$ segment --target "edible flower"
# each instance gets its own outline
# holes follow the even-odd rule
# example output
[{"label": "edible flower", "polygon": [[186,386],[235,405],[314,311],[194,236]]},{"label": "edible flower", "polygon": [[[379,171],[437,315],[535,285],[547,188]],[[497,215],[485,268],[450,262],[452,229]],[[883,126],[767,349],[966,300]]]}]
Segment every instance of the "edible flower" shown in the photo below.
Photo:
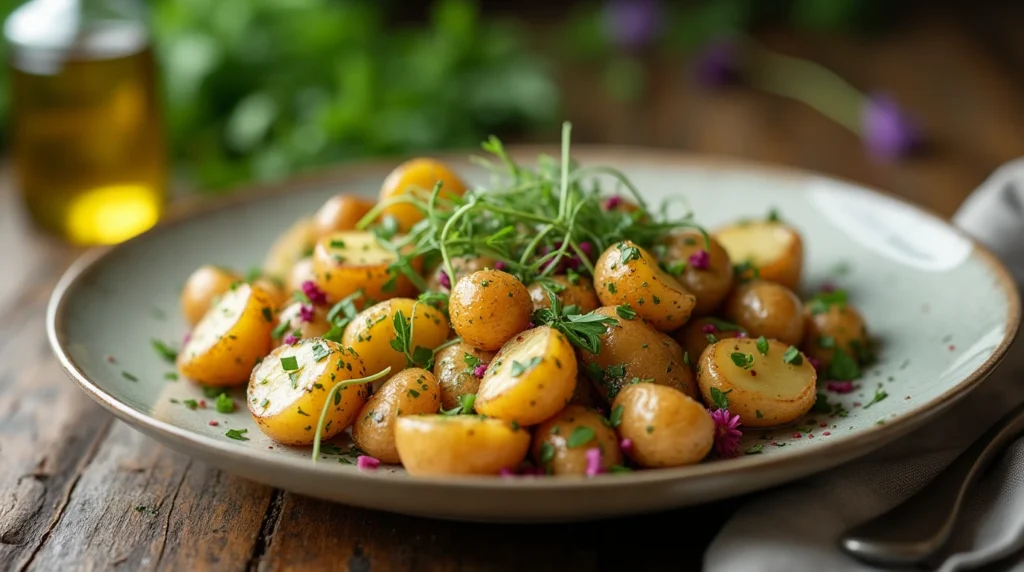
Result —
[{"label": "edible flower", "polygon": [[618,195],[614,195],[605,200],[604,207],[607,210],[612,210],[620,206],[622,202],[622,198]]},{"label": "edible flower", "polygon": [[299,311],[299,317],[302,322],[311,323],[314,319],[314,307],[311,305],[301,305]]},{"label": "edible flower", "polygon": [[627,438],[623,438],[620,442],[620,449],[625,452],[631,451],[633,447],[633,443],[631,439]]},{"label": "edible flower", "polygon": [[709,323],[701,326],[701,332],[707,334],[711,334],[717,331],[716,325]]},{"label": "edible flower", "polygon": [[282,342],[286,345],[292,345],[298,342],[299,338],[292,334],[289,334],[283,338]]},{"label": "edible flower", "polygon": [[507,268],[507,264],[503,261],[496,261],[494,266],[495,270],[503,271]]},{"label": "edible flower", "polygon": [[599,474],[604,471],[601,462],[601,452],[599,448],[595,447],[585,451],[585,456],[587,464],[586,469],[586,475],[591,477]]},{"label": "edible flower", "polygon": [[473,375],[478,378],[482,378],[486,372],[489,364],[484,363],[476,366],[473,371]]},{"label": "edible flower", "polygon": [[742,434],[739,430],[740,422],[739,416],[731,413],[726,409],[718,409],[710,413],[715,426],[714,449],[720,458],[731,458],[739,455],[739,447]]},{"label": "edible flower", "polygon": [[854,385],[852,381],[831,381],[827,383],[827,390],[842,394],[850,393],[855,389]]},{"label": "edible flower", "polygon": [[365,455],[361,455],[357,457],[357,467],[361,470],[376,470],[380,465],[380,460],[376,458],[369,456]]},{"label": "edible flower", "polygon": [[322,305],[327,303],[327,296],[313,281],[307,280],[302,283],[301,287],[303,292],[314,305]]},{"label": "edible flower", "polygon": [[688,260],[689,265],[694,268],[700,270],[705,270],[709,268],[710,264],[710,255],[707,250],[701,249],[691,255]]},{"label": "edible flower", "polygon": [[880,93],[872,93],[865,98],[861,112],[861,136],[866,147],[875,156],[882,159],[894,159],[905,155],[911,151],[918,141],[918,130],[913,122],[890,96]]},{"label": "edible flower", "polygon": [[439,285],[445,289],[450,290],[451,288],[451,282],[450,278],[445,270],[441,270],[438,277],[438,281]]},{"label": "edible flower", "polygon": [[657,36],[663,18],[659,0],[610,0],[606,5],[604,14],[606,33],[611,41],[620,48],[629,49],[637,49],[652,42]]}]

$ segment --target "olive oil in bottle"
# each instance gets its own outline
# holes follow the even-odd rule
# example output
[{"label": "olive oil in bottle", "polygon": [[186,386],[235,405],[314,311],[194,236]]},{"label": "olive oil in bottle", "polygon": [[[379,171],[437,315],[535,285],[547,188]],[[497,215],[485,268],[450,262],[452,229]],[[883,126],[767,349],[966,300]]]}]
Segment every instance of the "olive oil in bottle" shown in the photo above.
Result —
[{"label": "olive oil in bottle", "polygon": [[32,0],[14,12],[5,23],[4,32],[9,50],[8,63],[12,94],[12,151],[17,180],[31,216],[41,228],[79,244],[107,244],[120,242],[153,226],[161,215],[165,199],[167,165],[156,84],[154,60],[140,6],[121,0]]}]

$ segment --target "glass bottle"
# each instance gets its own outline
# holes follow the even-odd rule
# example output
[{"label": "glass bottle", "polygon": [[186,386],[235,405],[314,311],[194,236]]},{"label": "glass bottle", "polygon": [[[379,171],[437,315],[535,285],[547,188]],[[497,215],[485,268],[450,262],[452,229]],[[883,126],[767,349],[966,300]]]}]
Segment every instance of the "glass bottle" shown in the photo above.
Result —
[{"label": "glass bottle", "polygon": [[14,11],[4,24],[11,88],[12,151],[17,180],[29,212],[41,228],[79,244],[108,244],[122,241],[151,227],[161,216],[166,196],[167,162],[156,83],[156,71],[142,3],[138,0],[32,0]]}]

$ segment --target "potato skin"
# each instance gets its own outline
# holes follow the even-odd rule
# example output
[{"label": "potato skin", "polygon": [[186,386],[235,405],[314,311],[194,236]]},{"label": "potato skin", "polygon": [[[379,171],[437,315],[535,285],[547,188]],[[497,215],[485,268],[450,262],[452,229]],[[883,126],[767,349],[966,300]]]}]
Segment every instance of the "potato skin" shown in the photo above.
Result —
[{"label": "potato skin", "polygon": [[[691,370],[683,362],[683,351],[677,342],[667,335],[656,330],[638,317],[632,320],[621,318],[613,307],[602,307],[595,311],[596,314],[617,319],[617,325],[609,325],[601,339],[600,352],[596,355],[583,350],[578,351],[580,367],[606,401],[611,402],[623,388],[629,385],[632,379],[653,379],[653,383],[674,388],[689,396],[697,396],[696,384]],[[609,378],[606,373],[597,376],[598,368],[603,372],[618,366],[624,366],[624,373],[622,377]]]},{"label": "potato skin", "polygon": [[288,303],[289,298],[288,294],[284,289],[282,285],[283,283],[269,277],[261,276],[251,281],[252,285],[266,292],[273,303],[275,312],[282,310]]},{"label": "potato skin", "polygon": [[314,246],[313,263],[316,284],[327,296],[328,300],[334,303],[362,289],[365,297],[375,301],[396,297],[407,297],[415,295],[416,289],[406,275],[400,273],[392,287],[388,286],[389,277],[388,266],[397,259],[396,255],[383,249],[369,232],[357,231],[344,231],[323,236]]},{"label": "potato skin", "polygon": [[413,334],[412,347],[421,346],[432,350],[446,341],[449,329],[448,321],[441,312],[430,306],[407,298],[394,298],[374,305],[363,310],[346,327],[342,337],[342,344],[356,351],[365,364],[370,375],[390,366],[393,374],[405,368],[407,361],[404,354],[392,348],[390,344],[396,337],[394,318],[399,311],[412,324]]},{"label": "potato skin", "polygon": [[[666,248],[663,260],[666,264],[681,263],[687,264],[677,280],[697,299],[692,313],[701,316],[713,313],[726,297],[733,286],[734,276],[732,264],[728,254],[719,242],[712,237],[708,237],[708,246],[703,235],[695,230],[684,230],[671,233],[664,243]],[[690,262],[690,257],[702,251],[707,251],[709,255],[709,263],[706,269],[695,268]]]},{"label": "potato skin", "polygon": [[[629,304],[636,313],[658,330],[669,331],[681,327],[689,318],[697,300],[675,277],[668,274],[659,267],[653,255],[628,240],[612,245],[603,252],[595,265],[594,285],[601,303],[606,306]],[[623,261],[624,254],[629,260]]]},{"label": "potato skin", "polygon": [[[607,425],[603,416],[596,412],[580,405],[569,405],[559,413],[536,428],[532,444],[532,453],[535,463],[551,474],[558,475],[585,475],[587,469],[586,450],[596,447],[601,451],[601,467],[606,470],[610,467],[622,464],[622,457],[617,436],[614,430]],[[581,445],[570,447],[568,441],[575,430],[580,427],[592,430],[595,436]],[[543,450],[546,442],[555,453],[548,463],[543,462]]]},{"label": "potato skin", "polygon": [[384,463],[394,464],[400,461],[395,443],[394,430],[396,419],[402,415],[429,414],[438,414],[440,399],[437,381],[433,374],[420,368],[411,368],[401,371],[392,377],[364,404],[357,417],[352,430],[353,441],[360,449]]},{"label": "potato skin", "polygon": [[804,329],[804,321],[801,302],[794,293],[781,284],[760,280],[756,280],[737,286],[724,306],[726,319],[744,328],[751,337],[763,336],[770,339],[776,339],[791,345],[799,345],[803,339]]},{"label": "potato skin", "polygon": [[482,350],[495,351],[510,339],[527,328],[531,318],[533,308],[529,293],[524,285],[512,275],[498,270],[481,270],[463,278],[455,284],[450,296],[449,309],[452,324],[457,334],[467,343]]},{"label": "potato skin", "polygon": [[[830,305],[826,311],[814,315],[809,306],[804,308],[805,324],[805,335],[802,349],[805,354],[818,360],[823,368],[827,367],[831,364],[836,349],[842,349],[857,361],[860,354],[859,349],[868,348],[870,342],[864,321],[860,314],[848,304]],[[822,337],[831,337],[834,344],[830,347],[822,346]]]},{"label": "potato skin", "polygon": [[[417,189],[426,195],[431,192],[438,181],[442,182],[441,196],[461,196],[466,192],[466,186],[459,176],[446,165],[438,160],[427,158],[417,158],[402,163],[392,171],[384,181],[379,197],[380,202],[408,193],[413,189]],[[421,210],[407,203],[397,203],[382,210],[382,216],[391,216],[395,218],[401,232],[408,232],[415,223],[425,218]]]},{"label": "potato skin", "polygon": [[272,302],[266,292],[241,282],[233,289],[225,293],[194,328],[189,342],[185,344],[177,359],[177,366],[182,375],[200,383],[213,386],[235,386],[244,385],[254,365],[270,351],[273,322]]},{"label": "potato skin", "polygon": [[410,415],[397,418],[395,428],[395,442],[401,462],[410,475],[496,475],[503,469],[517,467],[526,456],[530,445],[530,433],[522,428],[514,428],[508,423],[500,420],[467,415],[448,416],[440,415]]},{"label": "potato skin", "polygon": [[542,326],[525,331],[512,339],[497,353],[480,383],[475,402],[475,409],[480,414],[527,426],[534,425],[548,419],[562,409],[570,400],[574,392],[578,372],[576,358],[571,344],[562,333],[547,326]]},{"label": "potato skin", "polygon": [[428,290],[444,292],[448,291],[464,277],[476,272],[476,271],[494,267],[495,263],[494,259],[482,256],[465,256],[452,259],[452,264],[455,275],[454,277],[449,277],[448,286],[442,286],[441,275],[446,272],[443,264],[438,265],[431,274],[427,281]]},{"label": "potato skin", "polygon": [[317,239],[337,231],[354,230],[357,224],[376,205],[373,200],[356,195],[342,193],[335,196],[326,201],[316,213],[313,218],[313,234]]},{"label": "potato skin", "polygon": [[203,265],[194,271],[187,279],[180,295],[180,306],[182,314],[189,325],[194,326],[201,320],[216,299],[229,290],[232,285],[242,280],[241,276],[230,270],[212,265]]},{"label": "potato skin", "polygon": [[[365,368],[360,359],[352,351],[332,342],[313,338],[277,348],[252,371],[247,391],[247,406],[253,418],[264,433],[276,441],[289,445],[306,446],[314,443],[316,426],[331,389],[337,384],[367,376]],[[369,394],[368,383],[359,383],[340,388],[335,401],[329,406],[322,439],[330,439],[345,430],[353,422]],[[300,368],[300,377],[293,383],[281,366],[281,357],[294,356]],[[330,352],[318,362],[312,356],[313,348],[318,345]]]},{"label": "potato skin", "polygon": [[[701,355],[697,375],[699,385],[705,403],[712,404],[711,388],[728,393],[729,411],[739,416],[743,425],[749,427],[771,427],[795,422],[808,412],[816,400],[816,372],[804,355],[800,364],[786,364],[783,358],[790,345],[774,340],[768,340],[768,354],[763,356],[756,348],[756,339],[742,339],[722,340],[707,347]],[[731,359],[732,352],[753,356],[753,363],[749,369],[739,368]]]},{"label": "potato skin", "polygon": [[[741,337],[745,334],[737,330],[721,330],[713,322],[713,317],[707,316],[692,320],[681,329],[674,333],[674,339],[682,346],[685,353],[684,362],[688,361],[689,367],[694,370],[704,349],[712,343],[707,337],[712,334],[717,340]],[[710,333],[704,330],[714,328]]]},{"label": "potato skin", "polygon": [[612,411],[622,408],[621,420],[617,430],[620,437],[631,441],[631,446],[624,452],[640,465],[648,468],[681,466],[699,463],[710,451],[714,442],[715,426],[709,413],[701,404],[680,392],[669,387],[647,383],[640,383],[624,388],[612,404]]},{"label": "potato skin", "polygon": [[494,359],[495,353],[483,351],[464,343],[459,343],[443,349],[435,354],[435,361],[433,371],[440,389],[440,395],[441,407],[448,410],[460,405],[459,398],[467,394],[477,394],[481,379],[474,375],[472,369],[466,364],[464,356],[468,354],[475,357],[485,364],[489,364]]},{"label": "potato skin", "polygon": [[328,332],[331,328],[330,324],[327,319],[328,308],[321,306],[313,306],[313,321],[307,322],[301,319],[301,311],[303,306],[301,302],[296,301],[284,308],[278,316],[277,325],[287,321],[289,325],[284,336],[275,342],[283,344],[283,339],[290,334],[295,334],[300,339],[317,338]]},{"label": "potato skin", "polygon": [[578,366],[577,383],[570,401],[570,405],[580,405],[589,408],[602,411],[607,410],[608,403],[596,387],[583,370],[582,362],[578,359]]},{"label": "potato skin", "polygon": [[300,260],[308,256],[316,239],[314,231],[314,222],[312,217],[304,217],[297,221],[277,238],[267,253],[262,265],[263,274],[277,280],[282,280],[287,283],[293,268]]},{"label": "potato skin", "polygon": [[297,261],[288,273],[285,282],[285,288],[286,292],[290,293],[302,291],[302,284],[307,281],[315,283],[316,279],[314,265],[312,257],[306,257]]},{"label": "potato skin", "polygon": [[[748,221],[727,226],[716,231],[713,235],[728,253],[734,263],[752,262],[756,266],[759,279],[777,282],[795,291],[799,286],[802,275],[803,259],[803,245],[800,233],[793,227],[779,221]],[[763,245],[773,241],[780,244],[780,251],[770,259],[751,259],[754,251],[750,245],[762,245],[756,250],[763,250]]]},{"label": "potato skin", "polygon": [[[601,304],[594,288],[593,282],[589,279],[584,277],[577,277],[575,285],[564,275],[557,275],[550,278],[557,285],[554,289],[562,289],[555,294],[565,308],[574,305],[579,308],[579,313],[586,314],[598,308]],[[528,287],[534,310],[542,308],[550,308],[551,303],[548,294],[548,290],[541,282],[534,282]]]}]

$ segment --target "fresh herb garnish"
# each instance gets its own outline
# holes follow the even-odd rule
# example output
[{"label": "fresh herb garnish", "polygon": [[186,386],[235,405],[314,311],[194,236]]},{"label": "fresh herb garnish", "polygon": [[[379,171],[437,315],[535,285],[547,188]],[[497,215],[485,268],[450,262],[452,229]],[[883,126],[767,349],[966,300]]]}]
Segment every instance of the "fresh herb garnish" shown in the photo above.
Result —
[{"label": "fresh herb garnish", "polygon": [[122,371],[121,374],[123,378],[129,381],[134,382],[138,382],[139,378],[133,374],[127,371]]},{"label": "fresh herb garnish", "polygon": [[392,368],[389,366],[383,370],[372,375],[360,378],[341,381],[335,384],[329,391],[319,418],[314,435],[312,455],[312,459],[315,464],[319,456],[321,444],[321,437],[324,430],[327,413],[331,406],[332,400],[336,407],[340,400],[340,395],[339,391],[346,387],[351,385],[366,384],[386,376],[390,373]]},{"label": "fresh herb garnish", "polygon": [[547,325],[561,332],[575,346],[596,355],[600,351],[600,336],[604,334],[608,325],[618,325],[615,319],[592,312],[587,314],[568,314],[557,296],[548,291],[550,308],[538,308],[533,314],[533,323],[540,325]]},{"label": "fresh herb garnish", "polygon": [[746,333],[746,330],[742,327],[734,323],[712,317],[708,317],[704,320],[715,326],[716,330],[721,331],[734,331]]},{"label": "fresh herb garnish", "polygon": [[727,395],[732,392],[732,390],[722,391],[715,387],[711,387],[709,392],[713,403],[717,409],[728,409],[729,405],[729,401]]},{"label": "fresh herb garnish", "polygon": [[832,336],[820,336],[818,339],[818,345],[823,348],[835,348],[835,338]]},{"label": "fresh herb garnish", "polygon": [[620,404],[612,410],[609,419],[612,428],[617,428],[621,423],[621,421],[624,410],[624,406]]},{"label": "fresh herb garnish", "polygon": [[844,308],[847,301],[847,293],[843,290],[835,290],[828,292],[820,292],[810,299],[808,306],[810,310],[815,315],[827,312],[833,306],[837,306],[840,310]]},{"label": "fresh herb garnish", "polygon": [[247,441],[250,439],[245,436],[247,429],[231,429],[226,432],[226,436],[232,439],[242,441]]},{"label": "fresh herb garnish", "polygon": [[542,362],[543,358],[539,356],[535,356],[523,363],[513,360],[512,359],[510,370],[511,377],[518,377],[530,369],[534,368]]},{"label": "fresh herb garnish", "polygon": [[187,399],[182,401],[182,404],[187,408],[191,410],[196,410],[199,405],[198,401],[194,399]]},{"label": "fresh herb garnish", "polygon": [[291,325],[289,321],[285,321],[283,320],[273,329],[271,334],[273,339],[279,339],[283,338],[286,334]]},{"label": "fresh herb garnish", "polygon": [[547,467],[553,460],[555,456],[555,447],[549,442],[545,442],[541,444],[540,451],[539,461],[543,467]]},{"label": "fresh herb garnish", "polygon": [[802,365],[803,361],[802,355],[798,349],[794,346],[789,346],[789,347],[783,356],[783,362],[789,364],[795,365],[797,366]]},{"label": "fresh herb garnish", "polygon": [[841,348],[836,348],[833,353],[833,357],[831,362],[828,367],[827,374],[827,378],[842,381],[849,381],[859,378],[861,374],[860,368],[855,359],[847,352]]},{"label": "fresh herb garnish", "polygon": [[287,356],[280,359],[280,365],[284,371],[296,371],[299,369],[297,359],[295,356]]},{"label": "fresh herb garnish", "polygon": [[401,311],[396,312],[393,318],[393,326],[397,337],[389,342],[391,347],[405,356],[407,367],[420,367],[428,370],[432,368],[433,358],[433,350],[420,346],[413,347],[414,326],[417,301],[412,308],[413,319],[407,319]]},{"label": "fresh herb garnish", "polygon": [[596,435],[594,430],[592,428],[584,426],[576,426],[567,439],[566,443],[569,448],[577,448],[582,446],[594,439]]},{"label": "fresh herb garnish", "polygon": [[764,356],[767,356],[769,349],[769,344],[767,340],[764,336],[759,336],[756,342],[756,346],[759,353]]},{"label": "fresh herb garnish", "polygon": [[166,372],[163,377],[165,380],[172,381],[176,381],[180,378],[179,377],[178,373],[174,372]]},{"label": "fresh herb garnish", "polygon": [[315,343],[312,347],[312,357],[315,362],[319,362],[330,355],[331,351],[324,346],[323,344],[319,343]]},{"label": "fresh herb garnish", "polygon": [[730,355],[731,360],[735,365],[744,369],[750,369],[753,365],[754,359],[754,355],[740,352],[732,352]]},{"label": "fresh herb garnish", "polygon": [[215,407],[217,412],[226,414],[234,412],[236,407],[235,403],[226,393],[220,393],[216,398]]},{"label": "fresh herb garnish", "polygon": [[637,315],[635,311],[631,308],[629,304],[620,305],[615,307],[616,313],[619,317],[627,320],[631,320],[635,319]]},{"label": "fresh herb garnish", "polygon": [[884,390],[880,388],[877,388],[871,401],[864,405],[865,410],[866,409],[888,397],[888,393]]},{"label": "fresh herb garnish", "polygon": [[172,348],[160,340],[153,338],[155,339],[151,339],[151,344],[155,352],[163,359],[174,364],[178,356],[178,351]]},{"label": "fresh herb garnish", "polygon": [[470,415],[474,413],[474,409],[476,394],[464,394],[458,397],[459,404],[450,410],[441,410],[442,415],[459,415],[461,414]]},{"label": "fresh herb garnish", "polygon": [[760,454],[765,446],[761,443],[757,443],[748,448],[744,453],[746,455]]},{"label": "fresh herb garnish", "polygon": [[816,399],[814,404],[810,410],[811,412],[820,413],[830,413],[832,410],[832,405],[828,401],[828,397],[825,393],[819,392],[816,395]]}]

